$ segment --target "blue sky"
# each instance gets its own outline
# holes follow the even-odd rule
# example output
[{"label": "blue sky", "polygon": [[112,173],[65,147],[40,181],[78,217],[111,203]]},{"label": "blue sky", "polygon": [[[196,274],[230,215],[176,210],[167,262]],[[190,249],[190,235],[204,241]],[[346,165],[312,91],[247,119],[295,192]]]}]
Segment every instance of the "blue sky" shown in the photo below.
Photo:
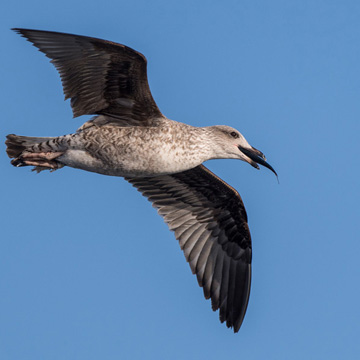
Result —
[{"label": "blue sky", "polygon": [[135,48],[148,58],[148,76],[153,96],[163,113],[170,118],[198,126],[225,124],[238,128],[253,146],[263,151],[278,173],[280,182],[266,169],[257,171],[245,163],[233,160],[210,161],[206,165],[239,191],[247,209],[253,241],[253,280],[249,306],[242,328],[235,335],[221,323],[203,296],[174,237],[148,202],[121,178],[107,177],[66,168],[50,173],[34,174],[27,168],[18,169],[11,167],[2,144],[1,161],[0,319],[0,354],[2,359],[201,359],[237,358],[250,359],[355,359],[359,353],[360,310],[359,267],[359,179],[360,59],[360,3],[356,1],[279,1],[144,1],[64,1],[59,2],[18,0],[3,5],[0,26],[2,46],[1,66],[2,140],[9,133],[38,136],[52,136],[72,133],[87,117],[72,119],[69,102],[64,103],[58,74],[45,56],[9,29],[19,27],[69,32],[112,40]]}]

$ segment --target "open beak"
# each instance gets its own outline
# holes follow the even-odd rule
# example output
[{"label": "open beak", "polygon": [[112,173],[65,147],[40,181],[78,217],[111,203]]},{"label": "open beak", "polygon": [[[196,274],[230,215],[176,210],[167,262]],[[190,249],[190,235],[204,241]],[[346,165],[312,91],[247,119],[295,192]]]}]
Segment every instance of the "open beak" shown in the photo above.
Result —
[{"label": "open beak", "polygon": [[239,146],[238,145],[239,150],[250,159],[246,160],[249,164],[258,169],[260,169],[259,168],[258,164],[262,165],[267,168],[269,169],[278,177],[277,173],[276,172],[271,165],[266,162],[266,158],[262,152],[252,147],[249,149]]}]

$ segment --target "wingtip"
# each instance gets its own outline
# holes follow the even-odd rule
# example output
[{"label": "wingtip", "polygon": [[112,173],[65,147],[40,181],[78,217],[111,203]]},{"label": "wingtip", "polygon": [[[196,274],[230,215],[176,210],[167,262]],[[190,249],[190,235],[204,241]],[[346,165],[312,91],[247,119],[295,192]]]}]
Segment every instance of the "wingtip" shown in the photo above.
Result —
[{"label": "wingtip", "polygon": [[9,29],[19,34],[24,37],[28,37],[26,35],[26,33],[31,32],[41,32],[42,30],[33,29],[21,28],[13,28]]},{"label": "wingtip", "polygon": [[21,28],[14,27],[14,28],[9,29],[11,30],[20,33],[18,32],[22,32],[27,30],[29,29]]},{"label": "wingtip", "polygon": [[230,320],[228,319],[223,321],[226,321],[226,324],[227,328],[232,329],[234,333],[234,334],[238,333],[240,329],[244,319],[244,316],[243,316],[239,318],[234,320]]},{"label": "wingtip", "polygon": [[19,28],[11,28],[11,30],[23,37],[25,37],[25,33],[27,29]]},{"label": "wingtip", "polygon": [[238,333],[243,322],[243,317],[240,321],[236,321],[234,325],[233,323],[233,330],[234,334]]}]

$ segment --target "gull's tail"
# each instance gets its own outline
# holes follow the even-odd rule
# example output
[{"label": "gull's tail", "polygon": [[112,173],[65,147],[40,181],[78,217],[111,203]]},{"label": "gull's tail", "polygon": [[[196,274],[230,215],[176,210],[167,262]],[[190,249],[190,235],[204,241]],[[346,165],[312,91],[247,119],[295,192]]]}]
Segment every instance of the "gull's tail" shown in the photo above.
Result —
[{"label": "gull's tail", "polygon": [[11,159],[12,157],[11,164],[17,167],[26,166],[34,166],[34,170],[38,172],[48,169],[53,171],[64,166],[55,159],[63,154],[55,149],[54,146],[56,142],[53,137],[34,137],[20,136],[11,134],[7,135],[7,139],[5,143],[7,147],[6,152]]}]

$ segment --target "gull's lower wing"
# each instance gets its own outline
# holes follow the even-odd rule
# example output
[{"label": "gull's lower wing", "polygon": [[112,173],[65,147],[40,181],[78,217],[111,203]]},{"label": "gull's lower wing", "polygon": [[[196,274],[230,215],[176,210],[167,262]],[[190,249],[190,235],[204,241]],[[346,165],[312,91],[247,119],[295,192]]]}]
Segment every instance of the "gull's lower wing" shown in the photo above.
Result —
[{"label": "gull's lower wing", "polygon": [[250,292],[251,274],[251,239],[247,221],[247,215],[242,201],[238,193],[204,166],[201,165],[193,169],[175,174],[144,178],[127,178],[128,181],[150,200],[168,225],[170,229],[174,231],[193,273],[196,274],[199,285],[203,288],[205,298],[211,298],[213,311],[220,309],[220,320],[229,327],[233,327],[235,333],[239,330],[246,312]]}]

